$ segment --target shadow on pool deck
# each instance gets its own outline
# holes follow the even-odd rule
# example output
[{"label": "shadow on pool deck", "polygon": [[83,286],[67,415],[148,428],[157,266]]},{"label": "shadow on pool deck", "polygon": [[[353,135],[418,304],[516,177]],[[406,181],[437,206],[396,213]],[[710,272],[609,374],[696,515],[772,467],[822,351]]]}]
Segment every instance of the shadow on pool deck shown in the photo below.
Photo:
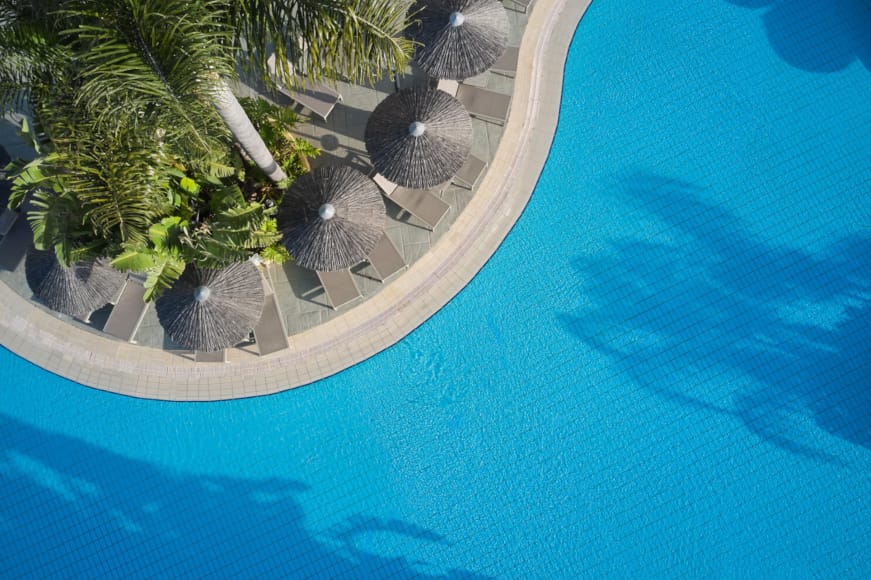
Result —
[{"label": "shadow on pool deck", "polygon": [[871,6],[864,0],[726,0],[730,3],[753,9],[759,9],[770,44],[777,54],[787,63],[801,69],[814,72],[833,72],[845,69],[857,58],[862,61],[866,69],[871,69]]},{"label": "shadow on pool deck", "polygon": [[614,194],[631,207],[641,207],[665,224],[671,241],[613,240],[606,252],[576,260],[590,307],[561,317],[565,326],[583,342],[602,353],[642,387],[691,410],[733,415],[761,439],[801,455],[839,463],[839,459],[820,449],[819,435],[807,422],[856,445],[871,447],[871,239],[848,238],[835,242],[823,256],[773,245],[750,235],[738,219],[725,210],[700,199],[696,186],[652,175],[636,174],[619,181]]},{"label": "shadow on pool deck", "polygon": [[[80,577],[107,576],[194,576],[247,577],[281,575],[293,577],[330,576],[426,577],[427,564],[400,556],[383,556],[358,548],[357,542],[373,532],[405,537],[419,542],[448,544],[441,535],[406,522],[354,515],[321,541],[305,528],[305,513],[296,497],[309,487],[296,481],[276,479],[255,481],[222,477],[198,477],[172,473],[144,462],[132,460],[66,436],[47,432],[0,415],[0,498],[0,524],[3,540],[0,550],[0,575],[7,577],[48,576]],[[466,570],[448,570],[438,577],[476,577]]]}]

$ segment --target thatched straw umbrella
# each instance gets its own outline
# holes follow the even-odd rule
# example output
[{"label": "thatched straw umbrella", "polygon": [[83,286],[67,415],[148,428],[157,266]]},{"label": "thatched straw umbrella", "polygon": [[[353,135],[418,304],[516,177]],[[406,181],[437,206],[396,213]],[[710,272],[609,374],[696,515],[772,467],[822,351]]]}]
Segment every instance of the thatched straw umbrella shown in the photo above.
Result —
[{"label": "thatched straw umbrella", "polygon": [[403,90],[385,98],[374,110],[369,118],[364,137],[367,150],[375,169],[388,179],[402,186],[414,188],[429,188],[449,180],[461,168],[469,153],[472,141],[472,126],[470,117],[461,103],[444,91],[418,87]]},{"label": "thatched straw umbrella", "polygon": [[198,351],[211,352],[231,347],[247,338],[260,319],[264,307],[265,297],[261,276],[253,264],[247,261],[231,264],[221,269],[205,269],[189,264],[177,281],[156,300],[156,310],[161,324],[171,339],[179,344]]},{"label": "thatched straw umbrella", "polygon": [[126,278],[125,274],[113,268],[104,259],[79,262],[68,267],[62,266],[58,261],[55,252],[51,250],[38,250],[31,247],[26,254],[25,271],[27,282],[37,299],[52,310],[86,321],[92,312],[106,305],[117,296]]},{"label": "thatched straw umbrella", "polygon": [[422,70],[434,78],[462,80],[483,73],[499,59],[507,46],[509,24],[506,12],[501,3],[495,0],[419,0],[411,10],[418,10],[415,21],[408,31],[408,37],[420,43],[413,58]]},{"label": "thatched straw umbrella", "polygon": [[286,247],[296,263],[302,267],[320,271],[332,271],[347,268],[364,260],[374,248],[383,234],[385,218],[385,207],[377,185],[363,173],[348,166],[330,165],[318,168],[296,179],[285,195],[279,208],[278,223]]}]

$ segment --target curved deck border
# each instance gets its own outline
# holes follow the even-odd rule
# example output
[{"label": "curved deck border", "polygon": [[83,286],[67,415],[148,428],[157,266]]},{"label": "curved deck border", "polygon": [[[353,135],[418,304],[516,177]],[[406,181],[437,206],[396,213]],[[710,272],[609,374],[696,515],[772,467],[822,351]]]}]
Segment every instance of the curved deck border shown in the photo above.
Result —
[{"label": "curved deck border", "polygon": [[90,387],[134,397],[183,401],[227,400],[275,393],[317,381],[358,363],[399,341],[459,293],[494,253],[519,218],[532,193],[548,155],[558,119],[564,63],[575,29],[592,0],[538,0],[532,10],[523,38],[510,117],[494,159],[476,193],[450,230],[404,274],[365,303],[326,323],[290,337],[290,349],[264,358],[252,357],[226,365],[199,365],[170,352],[128,344],[77,328],[30,304],[7,286],[0,283],[0,343],[14,353],[51,372]]}]

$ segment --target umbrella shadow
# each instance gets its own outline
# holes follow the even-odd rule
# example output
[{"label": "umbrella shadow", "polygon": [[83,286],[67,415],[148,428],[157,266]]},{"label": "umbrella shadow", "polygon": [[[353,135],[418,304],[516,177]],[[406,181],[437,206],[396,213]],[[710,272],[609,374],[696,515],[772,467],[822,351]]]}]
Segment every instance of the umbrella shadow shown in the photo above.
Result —
[{"label": "umbrella shadow", "polygon": [[574,263],[583,281],[588,307],[560,318],[565,328],[586,344],[604,354],[638,384],[673,403],[698,411],[732,416],[763,440],[800,455],[840,463],[838,458],[821,449],[815,428],[871,450],[871,312],[871,238],[850,237],[836,241],[820,254],[771,244],[750,234],[740,220],[719,206],[704,201],[695,185],[649,174],[637,174],[618,180],[615,194],[632,206],[642,206],[667,225],[671,242],[613,239],[602,253],[581,257]]},{"label": "umbrella shadow", "polygon": [[341,165],[351,167],[367,175],[371,174],[372,167],[365,152],[345,147],[347,148],[343,148],[344,155],[342,156],[327,152],[322,152],[312,163],[313,168],[329,165]]},{"label": "umbrella shadow", "polygon": [[[288,576],[441,576],[446,573],[426,574],[430,566],[413,558],[359,547],[354,538],[373,532],[447,547],[447,539],[432,531],[402,520],[380,520],[363,513],[351,514],[342,526],[344,532],[335,537],[317,535],[308,529],[305,510],[298,496],[313,493],[308,485],[287,478],[245,479],[223,476],[186,475],[113,453],[73,438],[41,430],[0,414],[0,493],[4,499],[0,508],[0,526],[5,540],[0,544],[0,573],[7,577],[40,576],[92,576],[97,569],[116,576],[122,570],[144,576],[268,576],[281,569]],[[453,569],[446,574],[461,577],[472,573]]]},{"label": "umbrella shadow", "polygon": [[821,2],[817,0],[726,0],[730,3],[760,11],[769,42],[776,53],[787,63],[803,70],[823,73],[840,71],[846,68],[855,60],[860,60],[867,69],[871,69],[871,8],[865,0],[828,0]]},{"label": "umbrella shadow", "polygon": [[326,122],[319,117],[310,115],[299,105],[287,97],[281,95],[275,99],[276,104],[293,109],[305,121],[294,127],[293,134],[306,139],[315,144],[319,143],[324,144],[324,139],[327,139],[325,150],[335,150],[338,146],[337,134],[356,141],[363,142],[366,124],[371,111],[364,108],[357,107],[347,102],[339,102],[329,116]]}]

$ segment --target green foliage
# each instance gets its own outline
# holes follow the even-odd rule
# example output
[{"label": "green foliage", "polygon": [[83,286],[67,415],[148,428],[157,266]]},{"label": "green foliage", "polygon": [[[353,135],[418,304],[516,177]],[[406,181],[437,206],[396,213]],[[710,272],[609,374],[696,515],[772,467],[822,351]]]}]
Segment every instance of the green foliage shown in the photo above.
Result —
[{"label": "green foliage", "polygon": [[60,32],[63,42],[81,47],[76,55],[79,85],[76,94],[76,105],[84,106],[98,127],[111,131],[121,128],[132,131],[151,133],[154,142],[199,171],[227,171],[228,131],[212,105],[212,97],[218,86],[235,77],[236,52],[231,46],[232,32],[219,17],[225,2],[215,0],[193,0],[185,3],[163,0],[91,0],[87,3],[63,1],[62,18],[77,24]]},{"label": "green foliage", "polygon": [[12,180],[12,186],[8,204],[9,209],[19,209],[27,195],[41,188],[55,189],[59,187],[57,177],[53,175],[46,175],[43,171],[43,165],[49,165],[57,160],[57,155],[52,154],[44,157],[38,157],[28,163],[17,158],[9,164],[7,171],[7,179]]},{"label": "green foliage", "polygon": [[[227,204],[225,208],[212,212],[204,208],[204,213],[189,213],[188,217],[175,215],[164,218],[150,227],[146,241],[124,244],[123,249],[111,262],[117,269],[144,272],[147,278],[146,284],[148,301],[155,298],[179,276],[187,263],[194,263],[207,268],[221,268],[231,263],[245,260],[264,248],[279,242],[280,238],[273,215],[275,210],[265,208],[262,204],[255,202],[248,203],[243,200],[237,187],[223,185],[217,186],[200,182],[198,191],[203,195],[208,195],[213,191],[221,193],[222,204]],[[236,196],[228,195],[235,190]],[[230,203],[234,198],[238,203]]]},{"label": "green foliage", "polygon": [[150,301],[156,298],[164,290],[169,288],[181,275],[185,267],[185,261],[179,256],[167,250],[159,251],[154,248],[140,246],[129,248],[112,260],[111,265],[120,270],[127,270],[145,273],[146,277],[144,300]]},{"label": "green foliage", "polygon": [[[236,76],[237,57],[244,43],[247,62],[268,83],[266,59],[273,49],[280,63],[293,62],[297,72],[314,79],[344,76],[352,80],[372,80],[407,63],[413,45],[403,37],[410,0],[163,0],[0,0],[0,111],[31,111],[35,126],[25,128],[40,156],[30,163],[16,162],[10,167],[13,186],[9,207],[20,207],[29,197],[32,210],[28,214],[37,248],[53,248],[64,265],[85,257],[109,255],[118,269],[146,272],[149,300],[171,285],[189,262],[216,268],[258,253],[277,263],[289,259],[278,234],[274,207],[287,183],[273,184],[257,169],[246,164],[234,150],[227,128],[213,106],[214,97]],[[321,151],[290,133],[299,118],[288,109],[250,98],[242,104],[278,163],[291,180],[310,170],[308,160]],[[289,85],[298,81],[286,68],[278,72]]]},{"label": "green foliage", "polygon": [[298,85],[305,76],[315,80],[343,77],[353,82],[371,82],[394,70],[404,70],[413,52],[413,43],[404,37],[411,0],[234,0],[226,13],[237,45],[245,44],[247,50],[243,53],[247,68],[257,71],[263,79],[268,79],[267,59],[272,52],[276,53],[278,63],[294,63],[296,76],[285,65],[277,71],[288,86]]},{"label": "green foliage", "polygon": [[305,139],[295,137],[291,131],[300,121],[299,116],[289,108],[281,107],[259,98],[243,98],[238,100],[254,126],[263,139],[267,147],[280,167],[284,170],[290,181],[310,170],[309,159],[320,155],[320,150]]}]

